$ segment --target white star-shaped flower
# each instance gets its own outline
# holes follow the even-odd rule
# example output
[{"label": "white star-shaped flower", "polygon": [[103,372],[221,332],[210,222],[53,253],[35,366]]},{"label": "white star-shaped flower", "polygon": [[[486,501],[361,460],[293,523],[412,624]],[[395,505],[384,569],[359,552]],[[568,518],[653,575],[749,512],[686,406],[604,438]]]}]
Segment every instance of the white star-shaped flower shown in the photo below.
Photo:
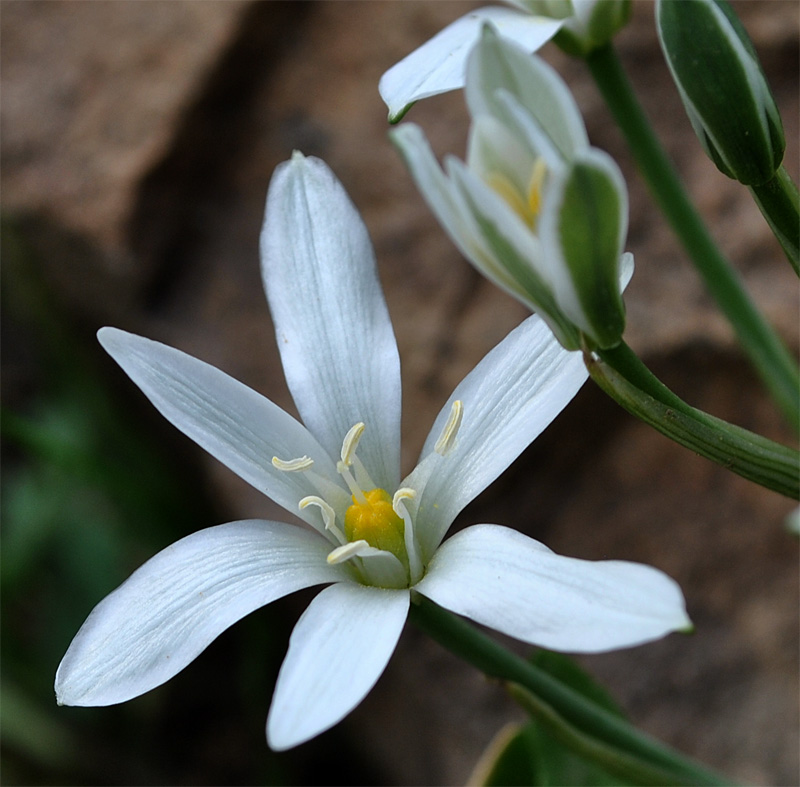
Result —
[{"label": "white star-shaped flower", "polygon": [[213,367],[165,345],[107,327],[99,332],[102,344],[166,418],[241,477],[311,526],[260,520],[232,522],[190,534],[153,557],[94,609],[66,652],[55,679],[58,702],[71,705],[107,705],[129,700],[165,682],[198,656],[222,631],[255,609],[301,588],[326,584],[297,622],[279,676],[267,723],[267,742],[279,751],[304,742],[337,723],[359,703],[377,681],[395,647],[416,594],[523,641],[562,651],[595,652],[647,642],[688,625],[682,594],[673,581],[653,568],[625,562],[592,562],[559,556],[519,532],[491,524],[473,525],[441,543],[456,514],[506,468],[572,398],[587,377],[579,354],[563,351],[539,317],[530,317],[493,350],[455,390],[435,421],[415,470],[400,480],[400,371],[397,350],[366,230],[344,190],[323,162],[297,155],[277,169],[270,188],[262,240],[263,275],[287,379],[303,424],[262,396]]}]

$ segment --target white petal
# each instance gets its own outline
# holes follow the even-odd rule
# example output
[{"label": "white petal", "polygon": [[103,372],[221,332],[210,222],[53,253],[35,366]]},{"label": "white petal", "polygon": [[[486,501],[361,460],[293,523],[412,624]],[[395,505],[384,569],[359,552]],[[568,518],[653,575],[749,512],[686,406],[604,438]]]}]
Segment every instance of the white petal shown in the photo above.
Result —
[{"label": "white petal", "polygon": [[399,149],[420,192],[451,239],[465,257],[484,275],[515,297],[522,299],[526,297],[524,292],[503,266],[499,264],[481,236],[481,232],[459,190],[442,171],[421,129],[414,124],[406,123],[390,132],[390,137]]},{"label": "white petal", "polygon": [[398,122],[415,101],[462,87],[464,83],[466,62],[471,49],[479,37],[484,22],[491,22],[499,32],[518,43],[528,52],[534,52],[556,34],[562,21],[532,15],[501,7],[485,7],[470,13],[450,24],[428,41],[384,73],[379,83],[379,91],[389,110],[389,122]]},{"label": "white petal", "polygon": [[493,30],[487,28],[482,35],[480,44],[473,50],[467,65],[466,96],[471,115],[491,114],[503,121],[509,120],[505,110],[497,101],[497,91],[502,88],[510,92],[525,109],[536,118],[538,123],[565,157],[570,158],[573,152],[588,146],[588,138],[580,111],[565,82],[554,69],[538,57],[533,57],[511,39],[497,35]]},{"label": "white petal", "polygon": [[[538,238],[505,200],[462,162],[456,159],[448,160],[451,178],[460,190],[466,204],[470,206],[474,216],[485,225],[491,225],[503,239],[504,243],[512,247],[518,260],[522,261],[521,265],[512,270],[513,278],[526,284],[526,290],[545,287],[548,282],[548,267],[542,257],[541,245]],[[533,284],[528,284],[532,272],[540,280]],[[506,268],[512,267],[506,262]]]},{"label": "white petal", "polygon": [[282,472],[272,467],[272,457],[288,460],[306,455],[314,459],[314,472],[338,483],[338,475],[330,458],[303,425],[269,400],[216,368],[169,346],[113,328],[103,328],[97,333],[100,343],[168,420],[226,466],[289,511],[312,521],[312,512],[300,513],[297,504],[302,497],[317,493],[302,472]]},{"label": "white petal", "polygon": [[451,179],[457,186],[475,221],[480,225],[482,233],[493,255],[505,269],[523,295],[519,299],[530,309],[537,312],[548,324],[563,346],[573,349],[579,346],[577,332],[561,311],[553,297],[549,283],[550,273],[549,265],[540,240],[514,211],[506,201],[458,160],[452,159],[448,161]]},{"label": "white petal", "polygon": [[442,544],[429,566],[427,575],[414,589],[442,606],[520,640],[543,647],[566,652],[601,652],[640,644],[660,638],[670,632],[691,628],[680,589],[674,581],[657,569],[640,564],[621,561],[588,561],[557,555],[541,544],[516,531],[495,525],[478,525],[463,530]]},{"label": "white petal", "polygon": [[357,706],[378,680],[394,650],[407,617],[410,595],[408,590],[389,590],[354,584],[337,584],[322,591],[312,602],[298,622],[292,634],[288,652],[281,668],[267,722],[267,740],[273,750],[284,750],[304,742],[333,726]]},{"label": "white petal", "polygon": [[[418,490],[417,532],[424,557],[429,558],[444,536],[445,532],[461,509],[500,475],[535,438],[542,432],[575,395],[588,376],[580,353],[564,351],[541,319],[535,315],[526,320],[489,353],[457,387],[439,414],[427,439],[421,457],[426,459],[402,484]],[[454,449],[445,457],[434,457],[434,446],[449,416],[454,400],[463,401],[463,418]]]},{"label": "white petal", "polygon": [[345,433],[355,424],[363,421],[367,427],[359,447],[359,455],[379,487],[394,487],[399,477],[400,415],[400,370],[396,342],[378,278],[373,250],[363,222],[338,180],[322,161],[297,154],[276,169],[269,189],[265,222],[261,238],[262,271],[287,381],[304,423],[333,457],[339,454]]},{"label": "white petal", "polygon": [[557,555],[542,544],[514,530],[496,525],[476,525],[463,530],[444,542],[429,565],[427,574],[414,588],[445,608],[523,641],[546,648],[577,653],[594,653],[639,645],[691,626],[680,588],[666,574],[649,566],[617,560],[589,561]]},{"label": "white petal", "polygon": [[59,704],[87,706],[115,704],[136,697],[167,681],[193,660],[225,629],[252,611],[301,588],[349,578],[346,568],[327,565],[326,557],[331,545],[313,532],[279,522],[247,520],[204,529],[167,547],[134,572],[130,578],[95,607],[71,644],[57,671],[55,687]]}]

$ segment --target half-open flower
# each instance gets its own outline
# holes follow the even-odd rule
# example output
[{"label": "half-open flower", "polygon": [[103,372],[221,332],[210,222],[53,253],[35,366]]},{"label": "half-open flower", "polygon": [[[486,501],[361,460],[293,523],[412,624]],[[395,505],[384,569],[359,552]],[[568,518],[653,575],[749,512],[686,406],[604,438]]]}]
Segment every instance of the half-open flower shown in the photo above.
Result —
[{"label": "half-open flower", "polygon": [[592,562],[558,556],[536,541],[499,525],[475,525],[442,542],[456,515],[518,456],[572,398],[587,377],[579,354],[565,352],[534,314],[492,350],[453,392],[436,419],[415,469],[403,479],[400,473],[400,375],[398,354],[366,229],[338,181],[321,161],[296,155],[276,171],[269,192],[262,242],[263,275],[287,380],[303,423],[224,373],[171,347],[109,327],[100,330],[99,340],[164,416],[228,467],[311,527],[257,520],[228,523],[187,536],[156,555],[94,609],[68,649],[55,677],[58,702],[73,705],[105,705],[125,701],[156,687],[180,671],[226,628],[258,607],[301,588],[327,584],[297,622],[281,669],[267,722],[267,739],[275,750],[297,745],[337,723],[361,701],[378,679],[394,649],[416,592],[457,613],[525,641],[556,650],[594,652],[640,644],[689,625],[681,593],[673,581],[653,568],[626,562]]},{"label": "half-open flower", "polygon": [[502,38],[488,24],[468,61],[466,97],[473,120],[466,163],[450,156],[442,172],[420,128],[408,123],[391,133],[425,199],[457,246],[482,273],[541,315],[567,350],[581,347],[581,332],[601,348],[616,345],[624,328],[624,305],[620,293],[632,274],[632,256],[622,253],[628,221],[627,189],[617,166],[606,153],[590,146],[581,115],[566,85],[549,65]]}]

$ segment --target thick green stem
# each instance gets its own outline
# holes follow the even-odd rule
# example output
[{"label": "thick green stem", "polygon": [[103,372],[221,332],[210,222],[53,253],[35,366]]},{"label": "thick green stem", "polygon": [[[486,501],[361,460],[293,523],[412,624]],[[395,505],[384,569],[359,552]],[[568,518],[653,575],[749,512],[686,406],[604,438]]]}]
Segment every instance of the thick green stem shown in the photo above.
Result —
[{"label": "thick green stem", "polygon": [[489,676],[507,682],[519,684],[539,698],[574,727],[592,737],[635,755],[677,774],[696,785],[720,785],[728,782],[636,729],[624,720],[610,713],[542,670],[507,650],[466,621],[443,609],[424,597],[418,596],[411,608],[410,618],[415,624],[443,646]]},{"label": "thick green stem", "polygon": [[755,201],[782,247],[796,273],[800,276],[800,211],[797,187],[782,166],[771,180],[764,184],[749,187]]},{"label": "thick green stem", "polygon": [[594,350],[599,360],[587,351],[584,356],[590,376],[604,391],[628,411],[672,439],[736,473],[763,486],[795,499],[800,498],[800,454],[795,450],[710,415],[687,404],[656,378],[632,350],[623,342],[611,350]]},{"label": "thick green stem", "polygon": [[734,269],[720,251],[694,208],[634,94],[632,88],[610,43],[593,51],[585,60],[614,117],[626,138],[637,163],[657,202],[704,280],[706,286],[733,327],[742,346],[787,418],[796,429],[800,428],[800,376],[797,365],[781,341],[751,301]]}]

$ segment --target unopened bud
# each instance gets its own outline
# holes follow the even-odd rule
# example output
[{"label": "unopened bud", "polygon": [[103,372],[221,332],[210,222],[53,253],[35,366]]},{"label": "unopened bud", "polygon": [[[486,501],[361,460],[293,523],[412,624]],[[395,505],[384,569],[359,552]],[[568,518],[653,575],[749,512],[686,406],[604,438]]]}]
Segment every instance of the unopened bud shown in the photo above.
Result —
[{"label": "unopened bud", "polygon": [[709,157],[724,174],[748,185],[760,185],[770,180],[780,166],[785,148],[783,129],[779,113],[756,54],[746,32],[730,7],[724,0],[657,0],[656,21],[661,46],[693,127]]}]

